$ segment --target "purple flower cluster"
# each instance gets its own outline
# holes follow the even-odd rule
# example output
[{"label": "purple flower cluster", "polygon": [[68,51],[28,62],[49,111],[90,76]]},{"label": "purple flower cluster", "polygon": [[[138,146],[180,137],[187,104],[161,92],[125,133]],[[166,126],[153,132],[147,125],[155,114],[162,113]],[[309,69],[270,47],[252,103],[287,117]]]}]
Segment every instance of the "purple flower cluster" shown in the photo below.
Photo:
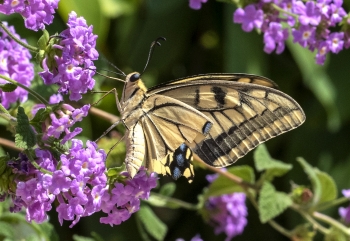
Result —
[{"label": "purple flower cluster", "polygon": [[208,1],[206,0],[189,0],[189,4],[190,8],[194,9],[195,10],[199,10],[201,7],[202,3],[206,3]]},{"label": "purple flower cluster", "polygon": [[27,217],[28,222],[33,220],[39,223],[47,220],[47,211],[51,210],[53,201],[57,199],[59,203],[57,210],[61,225],[64,220],[73,220],[72,226],[76,224],[81,217],[90,215],[101,210],[101,198],[106,190],[107,179],[105,173],[105,161],[106,155],[103,150],[96,150],[96,144],[88,141],[83,149],[83,143],[79,140],[72,140],[72,146],[69,151],[69,154],[65,154],[61,155],[61,160],[60,169],[57,169],[58,163],[48,150],[35,149],[36,161],[39,166],[51,172],[51,174],[43,173],[30,165],[26,180],[18,180],[15,200],[13,210],[19,211],[21,207],[26,207]]},{"label": "purple flower cluster", "polygon": [[[316,51],[316,64],[323,64],[326,58],[326,54],[330,52],[334,53],[338,53],[345,48],[350,48],[350,33],[347,27],[350,23],[347,18],[347,14],[342,7],[343,0],[321,0],[304,2],[299,0],[261,0],[257,3],[250,4],[243,8],[238,8],[235,12],[233,18],[233,22],[242,24],[242,29],[247,32],[251,32],[254,28],[264,33],[264,51],[271,54],[274,50],[278,54],[282,53],[285,47],[285,42],[289,35],[288,28],[282,26],[283,22],[290,27],[294,43],[299,43],[302,47],[307,48],[311,51]],[[346,22],[341,31],[337,32],[329,30],[332,28],[345,22]]]},{"label": "purple flower cluster", "polygon": [[60,50],[61,54],[54,57],[55,64],[52,68],[48,62],[51,59],[45,58],[42,63],[44,71],[38,74],[43,78],[45,84],[55,84],[60,85],[59,92],[63,94],[70,94],[70,100],[78,101],[83,97],[80,95],[85,93],[93,88],[95,83],[92,77],[95,73],[95,67],[93,61],[98,59],[98,53],[95,48],[97,36],[92,33],[93,28],[92,26],[88,26],[84,18],[80,17],[78,18],[76,13],[72,12],[69,16],[68,22],[67,24],[69,28],[62,32],[57,38],[61,39],[58,44],[53,45],[53,49]]},{"label": "purple flower cluster", "polygon": [[[346,207],[347,208],[343,207],[340,207],[338,211],[339,211],[339,214],[342,218],[346,224],[350,224],[350,206]],[[346,190],[342,190],[342,194],[346,197],[350,199],[350,189]]]},{"label": "purple flower cluster", "polygon": [[52,23],[54,17],[53,15],[58,7],[59,0],[4,0],[2,4],[0,4],[0,13],[8,15],[15,13],[21,14],[25,20],[25,24],[26,28],[37,31],[37,30],[45,28],[45,24],[48,25]]},{"label": "purple flower cluster", "polygon": [[[230,194],[226,194],[219,196],[209,197],[205,204],[205,208],[209,215],[209,220],[207,221],[215,227],[215,233],[218,234],[224,232],[227,236],[225,240],[228,241],[234,237],[242,233],[244,229],[247,224],[247,217],[248,213],[247,208],[245,204],[246,195],[243,193],[234,193]],[[217,177],[215,173],[214,175],[207,175],[207,180],[210,182],[214,181]]]},{"label": "purple flower cluster", "polygon": [[[7,35],[7,33],[0,27],[0,74],[8,77],[26,86],[30,86],[31,82],[34,77],[34,66],[30,63],[31,55],[27,49],[20,45]],[[16,88],[16,90],[12,92],[5,92],[0,89],[0,102],[5,108],[9,108],[11,103],[15,103],[16,101],[25,102],[28,97],[28,92],[21,88]],[[3,24],[18,38],[20,37],[15,33],[14,27],[10,26],[7,26],[7,22]],[[0,78],[0,84],[4,84],[9,83],[5,80]],[[23,42],[27,42],[26,41],[22,39]]]},{"label": "purple flower cluster", "polygon": [[[80,108],[75,108],[68,104],[62,104],[60,109],[56,110],[55,112],[50,114],[50,119],[45,122],[45,125],[42,125],[44,129],[43,132],[45,134],[43,138],[45,140],[49,137],[53,137],[58,139],[63,138],[60,144],[64,144],[73,138],[81,132],[83,128],[77,127],[72,131],[69,129],[76,123],[82,121],[83,118],[87,116],[91,105],[85,105]],[[62,100],[62,96],[58,94],[59,95],[53,95],[50,99],[50,103],[53,104],[58,102]],[[32,113],[35,115],[39,109],[46,107],[42,104],[38,104],[32,109]]]},{"label": "purple flower cluster", "polygon": [[[125,184],[120,183],[116,183],[110,193],[106,192],[102,198],[102,211],[109,215],[106,217],[102,217],[100,220],[101,223],[113,225],[118,225],[126,220],[130,218],[131,214],[139,210],[140,206],[140,199],[148,199],[151,189],[156,187],[158,178],[155,172],[147,176],[145,168],[141,167],[138,173],[131,179],[126,180]],[[126,177],[130,175],[126,172],[122,174]]]}]

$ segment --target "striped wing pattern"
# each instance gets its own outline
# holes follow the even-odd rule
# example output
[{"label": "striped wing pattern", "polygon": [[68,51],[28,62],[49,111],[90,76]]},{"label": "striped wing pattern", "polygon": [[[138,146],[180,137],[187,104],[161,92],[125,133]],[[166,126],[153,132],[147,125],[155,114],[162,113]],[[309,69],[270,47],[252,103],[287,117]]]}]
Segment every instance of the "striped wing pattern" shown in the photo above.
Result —
[{"label": "striped wing pattern", "polygon": [[207,116],[212,124],[213,124],[208,134],[198,134],[193,142],[186,141],[186,143],[202,160],[211,165],[217,167],[223,167],[231,164],[261,143],[285,132],[293,129],[302,124],[305,120],[305,116],[303,111],[296,101],[287,95],[275,89],[277,85],[267,78],[251,75],[236,74],[230,75],[211,74],[192,77],[175,81],[152,88],[148,91],[148,95],[162,95],[176,99],[192,107]]},{"label": "striped wing pattern", "polygon": [[155,171],[162,174],[169,174],[177,178],[184,174],[186,176],[192,176],[187,171],[193,172],[193,170],[188,170],[188,163],[192,158],[192,152],[188,153],[188,149],[182,145],[186,142],[191,143],[199,135],[207,135],[212,125],[210,118],[190,106],[170,97],[157,95],[153,95],[145,100],[142,107],[144,113],[140,120],[144,133],[146,144],[146,166],[150,172]]}]

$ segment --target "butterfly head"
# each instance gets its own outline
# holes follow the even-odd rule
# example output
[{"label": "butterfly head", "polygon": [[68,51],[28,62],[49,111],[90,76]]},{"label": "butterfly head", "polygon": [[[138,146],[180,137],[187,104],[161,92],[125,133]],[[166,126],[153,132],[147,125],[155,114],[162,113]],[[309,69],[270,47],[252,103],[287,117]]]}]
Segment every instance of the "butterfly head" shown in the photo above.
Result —
[{"label": "butterfly head", "polygon": [[140,77],[141,77],[141,74],[137,72],[134,72],[127,75],[125,80],[126,84],[125,83],[124,89],[123,100],[126,101],[132,97],[136,95],[137,96],[142,96],[143,98],[143,92],[144,94],[147,90],[147,89]]}]

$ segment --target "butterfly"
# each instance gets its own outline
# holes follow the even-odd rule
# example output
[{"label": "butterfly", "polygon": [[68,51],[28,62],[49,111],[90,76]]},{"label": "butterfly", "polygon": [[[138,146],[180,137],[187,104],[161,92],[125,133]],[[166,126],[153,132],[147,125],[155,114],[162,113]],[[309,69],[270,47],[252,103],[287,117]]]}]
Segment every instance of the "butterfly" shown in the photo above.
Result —
[{"label": "butterfly", "polygon": [[208,74],[192,76],[166,83],[147,89],[140,77],[140,73],[134,72],[126,76],[122,97],[116,104],[121,115],[121,120],[126,128],[125,138],[126,146],[126,153],[125,164],[128,172],[132,178],[143,164],[151,172],[172,176],[175,180],[182,176],[186,176],[191,183],[194,177],[192,162],[194,154],[206,163],[215,167],[224,167],[233,163],[261,143],[276,136],[300,126],[305,120],[305,115],[302,109],[296,101],[286,94],[278,90],[277,84],[267,78],[259,76],[246,74]]},{"label": "butterfly", "polygon": [[[228,166],[236,161],[258,145],[276,136],[300,126],[305,120],[305,115],[302,109],[296,101],[286,94],[278,90],[278,86],[270,79],[256,75],[242,74],[207,74],[192,76],[176,80],[147,89],[142,80],[140,73],[134,72],[127,75],[117,68],[126,77],[121,99],[116,98],[117,102],[117,107],[121,115],[121,121],[126,128],[125,138],[126,146],[126,156],[125,160],[126,168],[131,177],[135,176],[142,165],[146,167],[148,171],[170,176],[174,179],[184,176],[191,182],[194,177],[192,162],[194,154],[206,163],[217,168]],[[159,39],[166,40],[161,37],[152,43],[145,70],[155,45],[160,45]],[[120,122],[116,122],[108,129],[110,130]]]}]

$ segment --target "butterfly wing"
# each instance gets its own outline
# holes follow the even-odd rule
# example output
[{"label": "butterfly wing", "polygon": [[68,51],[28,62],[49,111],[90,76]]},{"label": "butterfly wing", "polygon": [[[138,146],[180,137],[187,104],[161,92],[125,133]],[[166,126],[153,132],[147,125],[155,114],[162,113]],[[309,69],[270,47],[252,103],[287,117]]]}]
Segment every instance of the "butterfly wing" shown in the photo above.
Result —
[{"label": "butterfly wing", "polygon": [[285,132],[295,128],[302,124],[305,120],[305,114],[297,102],[283,92],[276,90],[277,86],[274,82],[266,78],[252,75],[236,74],[211,74],[191,77],[185,79],[181,79],[152,88],[147,92],[150,96],[155,94],[167,96],[178,100],[194,108],[207,116],[214,124],[207,135],[199,134],[194,141],[188,144],[191,149],[204,161],[209,164],[216,167],[223,167],[231,164],[261,143]]},{"label": "butterfly wing", "polygon": [[[140,119],[144,133],[146,145],[146,166],[149,171],[155,171],[161,174],[169,174],[174,177],[187,173],[186,163],[192,158],[190,157],[186,159],[186,152],[185,148],[180,149],[183,143],[192,143],[198,135],[207,135],[212,125],[211,120],[204,114],[198,111],[192,107],[180,101],[170,97],[158,95],[153,95],[147,98],[146,98],[142,105],[142,111],[144,113]],[[178,159],[177,166],[179,172],[174,173],[167,168],[171,166],[172,160]],[[179,158],[184,157],[182,162]]]}]

